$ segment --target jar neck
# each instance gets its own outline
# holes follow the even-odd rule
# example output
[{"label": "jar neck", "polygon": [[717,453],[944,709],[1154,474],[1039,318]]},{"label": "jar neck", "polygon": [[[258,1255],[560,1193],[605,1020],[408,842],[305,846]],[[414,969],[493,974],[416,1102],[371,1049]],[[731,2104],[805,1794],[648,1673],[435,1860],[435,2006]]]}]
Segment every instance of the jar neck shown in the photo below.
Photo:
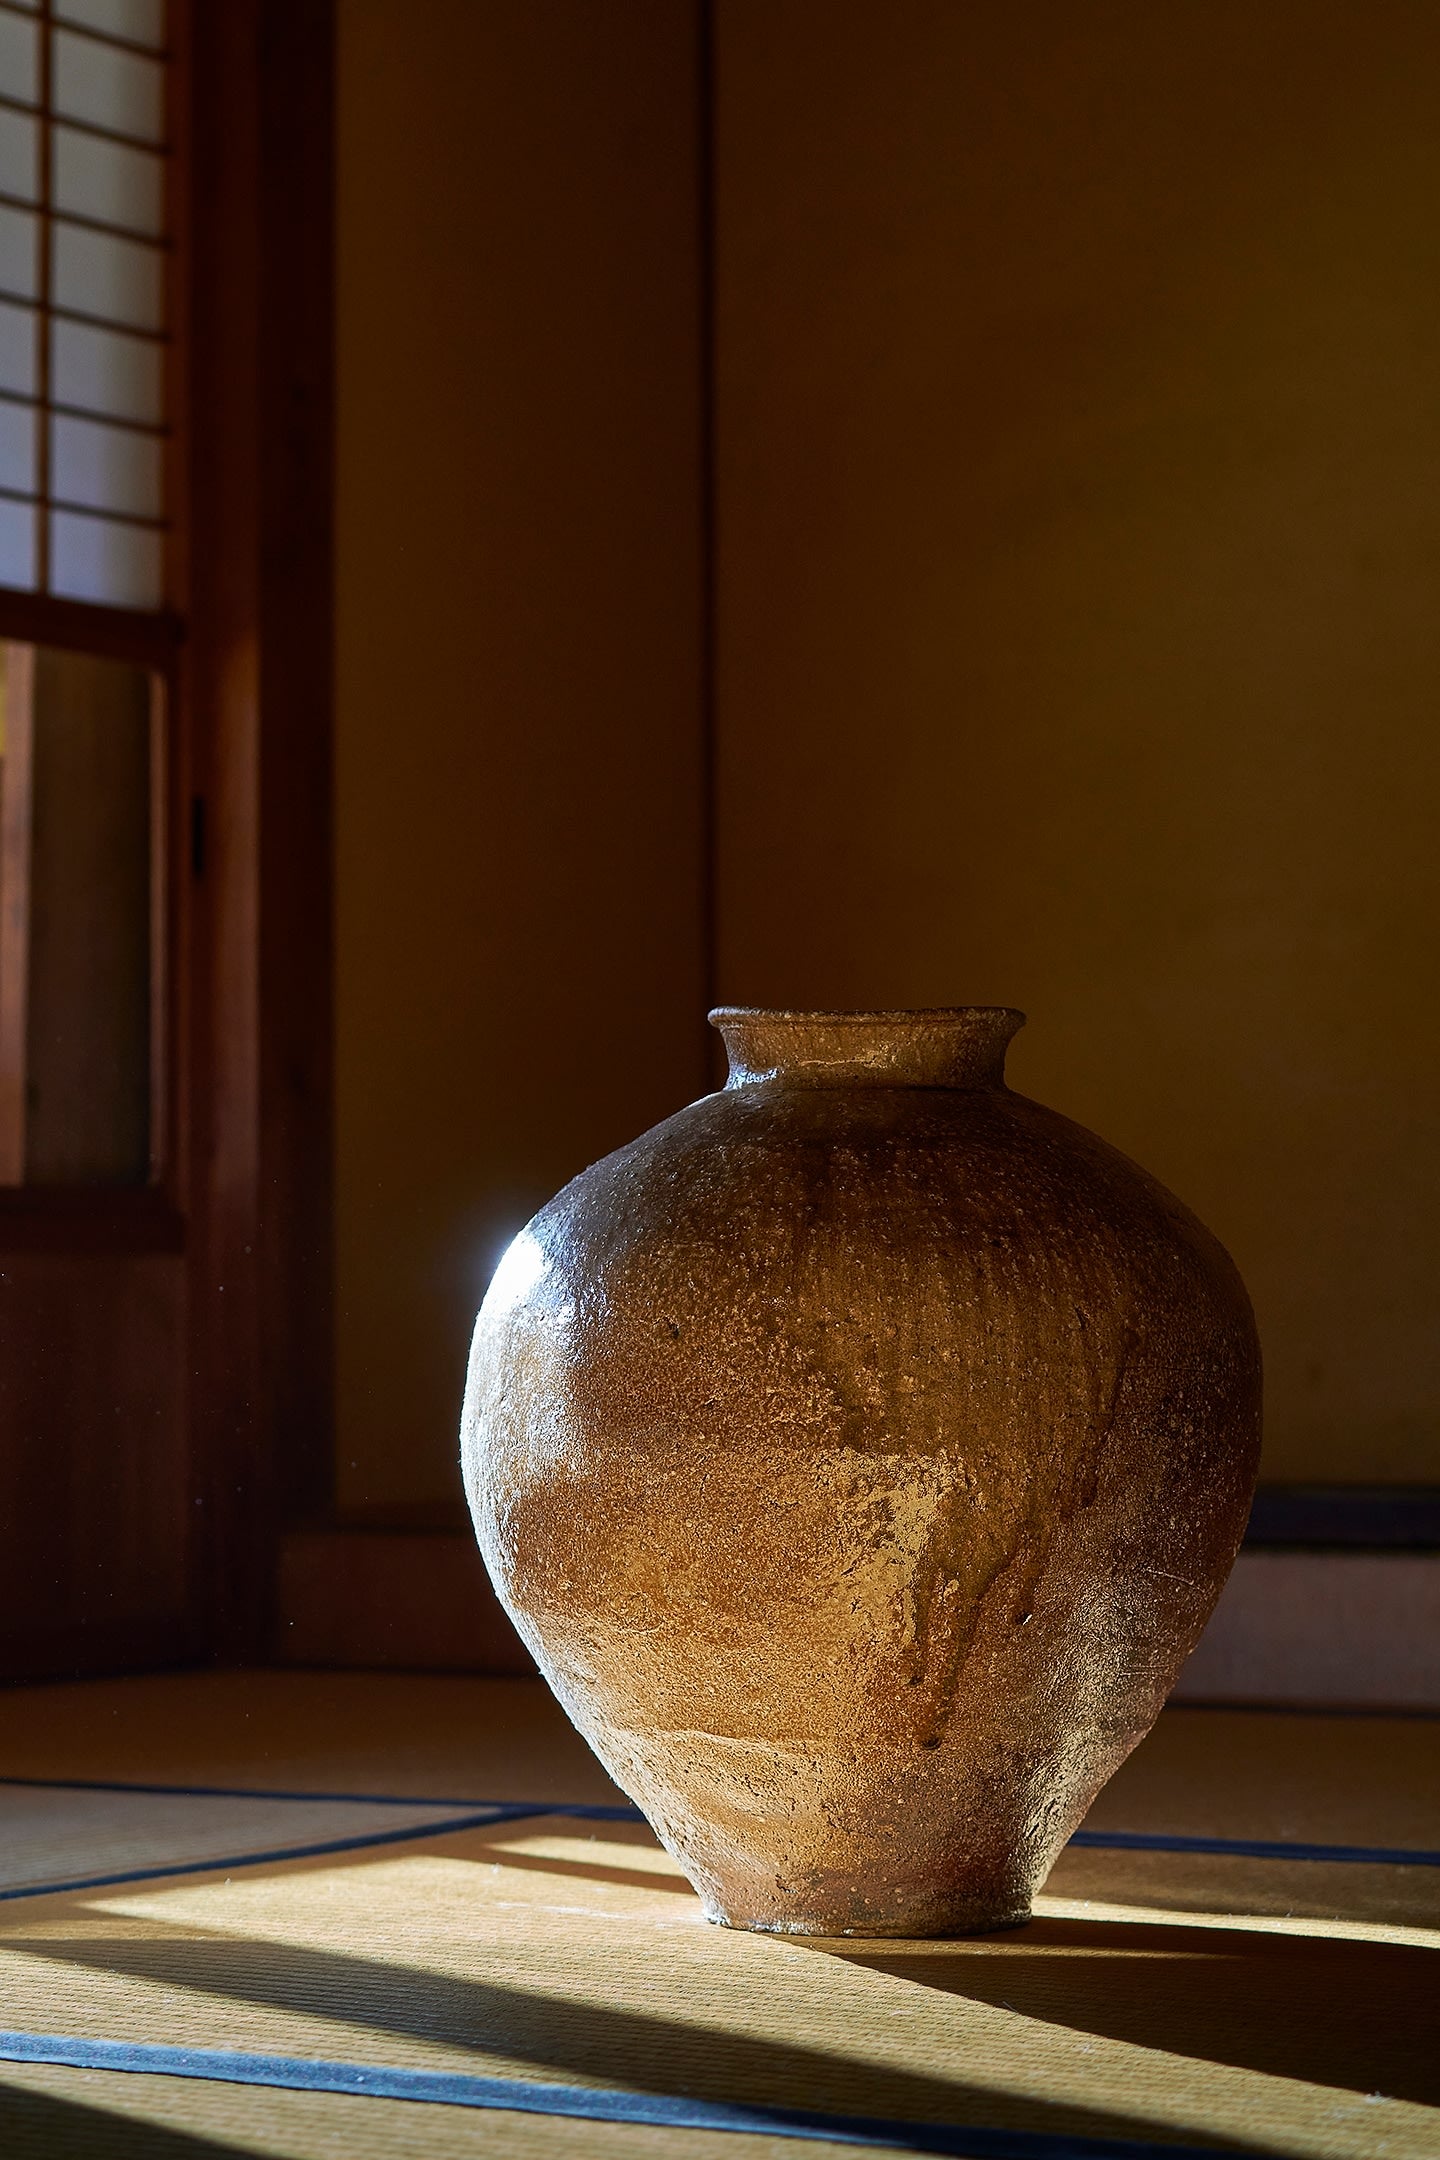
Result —
[{"label": "jar neck", "polygon": [[730,1066],[727,1088],[771,1081],[815,1087],[872,1087],[971,1088],[1003,1085],[1005,1052],[1026,1016],[1013,1008],[978,1007],[886,1012],[807,1012],[721,1007],[708,1016],[724,1039]]}]

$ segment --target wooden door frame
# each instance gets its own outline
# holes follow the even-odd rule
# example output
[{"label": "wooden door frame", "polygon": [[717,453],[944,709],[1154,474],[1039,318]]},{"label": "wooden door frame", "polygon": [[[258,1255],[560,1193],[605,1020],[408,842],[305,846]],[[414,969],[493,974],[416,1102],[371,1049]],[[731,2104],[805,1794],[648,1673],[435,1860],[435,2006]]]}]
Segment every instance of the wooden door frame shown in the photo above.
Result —
[{"label": "wooden door frame", "polygon": [[201,1640],[212,1657],[255,1659],[268,1651],[279,1537],[285,1521],[324,1510],[333,1485],[332,1217],[333,933],[332,753],[333,613],[333,0],[227,0],[223,8],[195,5],[191,17],[191,498],[186,703],[193,717],[189,783],[192,929],[188,1162],[192,1360],[191,1448],[199,1519],[192,1598]]},{"label": "wooden door frame", "polygon": [[[287,1520],[324,1513],[332,1487],[332,990],[333,0],[170,0],[175,285],[172,289],[170,609],[145,615],[24,593],[0,592],[0,639],[70,647],[146,664],[166,682],[163,965],[168,985],[163,1174],[149,1189],[0,1191],[0,1253],[183,1255],[189,1538],[187,1611],[144,1652],[145,1660],[260,1659],[269,1650],[280,1533]],[[29,1670],[113,1669],[120,1644],[36,1652]]]}]

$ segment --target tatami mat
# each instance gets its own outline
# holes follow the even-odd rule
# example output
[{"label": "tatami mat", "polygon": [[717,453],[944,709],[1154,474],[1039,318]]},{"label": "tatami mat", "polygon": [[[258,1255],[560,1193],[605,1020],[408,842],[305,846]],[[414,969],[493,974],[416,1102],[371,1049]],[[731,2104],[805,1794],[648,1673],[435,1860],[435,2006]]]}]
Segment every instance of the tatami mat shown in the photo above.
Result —
[{"label": "tatami mat", "polygon": [[[1440,1867],[1089,1846],[1067,1851],[1029,1928],[949,1943],[803,1943],[709,1928],[687,1886],[641,1824],[551,1814],[213,1874],[18,1899],[0,1906],[0,2025],[31,2033],[433,2072],[1013,2133],[1057,2156],[1068,2137],[1321,2156],[1440,2156],[1440,2057],[1432,1973],[1440,1972]],[[613,1804],[619,1800],[535,1684],[237,1674],[30,1691],[0,1699],[7,1769],[26,1775],[312,1790],[414,1796]],[[9,2151],[357,2153],[634,2154],[685,2160],[832,2149],[746,2132],[650,2127],[9,2062],[0,2067],[0,2118]],[[1091,1816],[1096,1833],[1285,1841],[1294,1847],[1440,1849],[1437,1727],[1384,1720],[1273,1719],[1172,1712]],[[86,1794],[97,1838],[112,1804],[143,1841],[145,1803],[175,1805],[159,1836],[195,1843],[200,1797]],[[217,1806],[337,1808],[342,1802],[237,1801],[220,1793]]]},{"label": "tatami mat", "polygon": [[116,1881],[250,1864],[261,1858],[313,1857],[320,1853],[396,1843],[426,1832],[456,1828],[502,1810],[305,1795],[228,1793],[146,1787],[131,1789],[0,1778],[0,1902],[51,1887],[83,1887]]},{"label": "tatami mat", "polygon": [[189,1672],[0,1691],[0,1765],[9,1775],[397,1795],[621,1803],[625,1800],[575,1733],[538,1680],[301,1671]]}]

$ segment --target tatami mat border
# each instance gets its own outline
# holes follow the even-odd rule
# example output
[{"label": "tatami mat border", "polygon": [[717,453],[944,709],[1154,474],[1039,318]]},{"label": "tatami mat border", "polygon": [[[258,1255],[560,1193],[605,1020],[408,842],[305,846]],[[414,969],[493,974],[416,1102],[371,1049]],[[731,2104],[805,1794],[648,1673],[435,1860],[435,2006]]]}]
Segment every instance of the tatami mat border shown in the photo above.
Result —
[{"label": "tatami mat border", "polygon": [[948,2156],[961,2160],[1261,2160],[1261,2156],[1230,2145],[1198,2147],[1124,2139],[844,2116],[766,2106],[343,2062],[6,2031],[0,2033],[0,2061],[177,2077],[277,2088],[658,2127],[756,2134]]},{"label": "tatami mat border", "polygon": [[139,1882],[228,1872],[232,1869],[329,1856],[345,1852],[416,1841],[482,1827],[550,1810],[522,1808],[515,1811],[501,1805],[389,1831],[370,1831],[302,1845],[267,1849],[185,1862],[174,1862],[90,1877],[0,1889],[0,1902],[97,1890]]},{"label": "tatami mat border", "polygon": [[[170,1874],[214,1872],[228,1867],[321,1856],[330,1853],[447,1834],[492,1823],[549,1815],[583,1820],[645,1822],[644,1814],[633,1806],[540,1800],[489,1801],[464,1798],[341,1792],[322,1792],[0,1776],[0,1786],[135,1794],[187,1798],[214,1798],[463,1809],[467,1815],[390,1832],[364,1833],[308,1846],[160,1868],[31,1889],[0,1890],[0,1899],[51,1894],[58,1889],[90,1889]],[[1440,1850],[1246,1839],[1158,1832],[1099,1831],[1080,1828],[1068,1842],[1079,1849],[1155,1852],[1343,1864],[1440,1867]]]},{"label": "tatami mat border", "polygon": [[1238,1839],[1163,1833],[1080,1830],[1073,1832],[1069,1844],[1083,1848],[1188,1853],[1298,1861],[1397,1866],[1440,1866],[1440,1851],[1433,1850]]},{"label": "tatami mat border", "polygon": [[491,1809],[515,1814],[556,1813],[595,1819],[644,1821],[641,1811],[630,1804],[573,1803],[557,1801],[476,1799],[472,1796],[403,1795],[348,1791],[275,1789],[251,1787],[236,1788],[205,1785],[0,1775],[0,1786],[161,1796],[355,1804],[409,1808]]},{"label": "tatami mat border", "polygon": [[1258,1717],[1279,1717],[1321,1721],[1334,1720],[1359,1720],[1373,1722],[1440,1722],[1440,1708],[1418,1705],[1355,1702],[1349,1703],[1260,1700],[1230,1700],[1188,1696],[1168,1699],[1164,1713]]}]

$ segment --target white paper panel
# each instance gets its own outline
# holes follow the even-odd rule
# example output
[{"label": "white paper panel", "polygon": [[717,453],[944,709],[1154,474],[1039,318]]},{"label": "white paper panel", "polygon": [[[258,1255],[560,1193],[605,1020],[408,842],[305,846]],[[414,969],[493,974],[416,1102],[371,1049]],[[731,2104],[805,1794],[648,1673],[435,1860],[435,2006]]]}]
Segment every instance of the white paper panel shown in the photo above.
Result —
[{"label": "white paper panel", "polygon": [[37,259],[38,221],[34,214],[0,206],[0,291],[32,298],[37,292]]},{"label": "white paper panel", "polygon": [[157,62],[58,29],[52,33],[53,107],[58,114],[157,143],[164,138],[164,70]]},{"label": "white paper panel", "polygon": [[39,91],[39,35],[37,26],[8,12],[0,15],[0,94],[29,103],[37,102]]},{"label": "white paper panel", "polygon": [[55,305],[139,327],[159,329],[163,322],[163,250],[142,242],[134,242],[56,221],[52,228],[52,299]]},{"label": "white paper panel", "polygon": [[0,584],[12,588],[33,589],[35,582],[35,513],[31,506],[0,499]]},{"label": "white paper panel", "polygon": [[35,200],[38,190],[39,124],[37,118],[0,108],[0,193]]},{"label": "white paper panel", "polygon": [[158,517],[162,507],[161,444],[155,437],[58,415],[51,422],[51,492],[57,500],[142,516]]},{"label": "white paper panel", "polygon": [[36,409],[0,400],[0,488],[30,491],[36,487]]},{"label": "white paper panel", "polygon": [[33,395],[37,387],[36,347],[38,320],[33,310],[0,303],[0,388]]},{"label": "white paper panel", "polygon": [[[166,200],[167,0],[0,0],[0,171],[0,491],[34,489],[43,475],[52,507],[48,521],[13,500],[0,507],[0,581],[103,604],[148,608],[162,601],[162,534],[127,520],[164,518],[164,437],[114,422],[159,429],[165,418]],[[19,107],[38,104],[44,78],[53,115],[46,155],[40,119]],[[44,414],[22,401],[38,397],[42,379],[53,411]],[[39,204],[42,170],[49,174],[46,204]],[[48,527],[48,565],[36,556]],[[47,313],[20,304],[39,301],[44,284]],[[48,209],[48,224],[21,204]]]},{"label": "white paper panel", "polygon": [[162,555],[160,534],[144,528],[54,510],[50,515],[51,558],[50,590],[61,596],[107,604],[143,608],[159,607],[162,595]]},{"label": "white paper panel", "polygon": [[163,229],[164,159],[159,154],[138,150],[57,124],[52,134],[53,198],[56,209],[95,219],[159,237]]},{"label": "white paper panel", "polygon": [[157,423],[162,419],[163,349],[152,341],[57,319],[51,330],[51,394],[54,401],[113,416]]},{"label": "white paper panel", "polygon": [[[164,0],[57,0],[54,12],[57,19],[80,23],[107,34],[159,49],[164,37]],[[33,0],[23,0],[29,6]]]}]

